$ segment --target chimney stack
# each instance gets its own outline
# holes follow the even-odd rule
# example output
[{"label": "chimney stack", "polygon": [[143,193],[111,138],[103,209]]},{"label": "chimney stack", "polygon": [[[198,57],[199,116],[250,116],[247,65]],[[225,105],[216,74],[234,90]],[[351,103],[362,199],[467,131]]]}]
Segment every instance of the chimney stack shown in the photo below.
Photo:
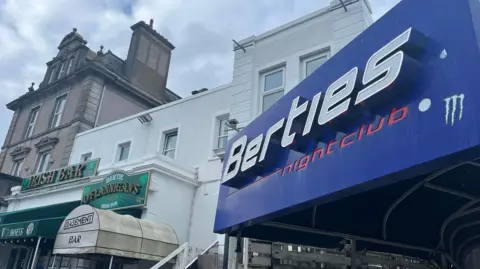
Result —
[{"label": "chimney stack", "polygon": [[126,76],[131,82],[144,91],[161,101],[168,100],[166,90],[166,86],[168,74],[171,55],[172,50],[175,48],[168,40],[153,29],[154,20],[150,19],[148,26],[143,20],[130,27],[133,30],[126,62]]}]

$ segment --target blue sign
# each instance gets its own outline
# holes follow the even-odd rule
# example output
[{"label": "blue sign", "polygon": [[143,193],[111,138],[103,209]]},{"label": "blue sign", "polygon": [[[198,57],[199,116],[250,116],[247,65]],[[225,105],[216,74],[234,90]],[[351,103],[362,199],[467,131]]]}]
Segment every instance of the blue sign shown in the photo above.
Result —
[{"label": "blue sign", "polygon": [[476,103],[480,100],[480,2],[472,0],[422,0],[403,0],[397,6],[371,26],[275,104],[230,140],[227,150],[214,230],[222,233],[246,225],[250,225],[314,204],[321,204],[390,184],[438,169],[448,164],[462,162],[480,154],[480,125],[477,120],[480,108]]}]

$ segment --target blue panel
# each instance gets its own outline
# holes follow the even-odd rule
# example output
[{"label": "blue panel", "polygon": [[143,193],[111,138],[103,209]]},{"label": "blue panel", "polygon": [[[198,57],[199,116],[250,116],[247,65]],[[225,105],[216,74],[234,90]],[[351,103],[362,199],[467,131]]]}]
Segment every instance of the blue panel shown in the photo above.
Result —
[{"label": "blue panel", "polygon": [[[300,96],[300,104],[306,100],[311,101],[317,93],[324,92],[335,81],[354,67],[358,67],[360,78],[370,56],[409,28],[413,29],[411,42],[401,48],[406,54],[402,71],[398,79],[378,98],[369,100],[362,106],[351,107],[347,114],[320,128],[315,121],[312,136],[304,137],[297,135],[294,143],[289,149],[271,144],[267,152],[266,162],[234,177],[221,186],[215,225],[215,232],[224,232],[238,225],[249,225],[311,205],[323,203],[396,182],[438,169],[448,163],[455,163],[466,160],[479,153],[480,138],[479,133],[480,125],[477,119],[480,109],[475,100],[480,100],[478,88],[480,81],[479,24],[475,28],[473,22],[480,20],[480,2],[471,0],[404,0],[349,44],[232,139],[227,150],[227,156],[233,143],[245,134],[249,142],[259,135],[266,134],[268,129],[280,120],[288,117],[293,100]],[[323,157],[312,160],[316,149],[323,149]],[[361,79],[357,78],[354,94],[358,92]],[[304,130],[301,123],[297,130]],[[403,108],[403,112],[391,112]]]}]

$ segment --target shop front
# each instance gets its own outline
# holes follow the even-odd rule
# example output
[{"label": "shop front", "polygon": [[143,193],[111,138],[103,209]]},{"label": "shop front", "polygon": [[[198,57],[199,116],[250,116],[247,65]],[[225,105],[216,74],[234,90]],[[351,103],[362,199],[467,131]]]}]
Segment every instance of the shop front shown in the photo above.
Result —
[{"label": "shop front", "polygon": [[[53,246],[57,231],[67,215],[75,208],[81,204],[81,200],[79,196],[75,199],[69,198],[62,202],[58,203],[45,201],[44,205],[32,204],[20,210],[15,210],[18,204],[14,203],[9,203],[7,211],[0,214],[0,268],[12,268],[16,269],[39,268],[46,268],[51,261]],[[96,175],[99,159],[73,165],[59,169],[37,174],[27,178],[24,178],[18,191],[5,199],[10,202],[14,197],[33,195],[36,193],[48,192],[62,185],[81,184],[91,177]]]},{"label": "shop front", "polygon": [[449,1],[445,0],[404,0],[361,34],[271,107],[231,139],[227,149],[214,230],[239,239],[243,237],[326,248],[338,248],[349,241],[348,259],[352,268],[366,266],[357,251],[364,249],[418,257],[430,263],[425,267],[412,263],[406,268],[466,268],[465,260],[480,243],[480,182],[480,126],[478,122],[480,93],[478,89],[480,82],[480,2],[472,0]]},{"label": "shop front", "polygon": [[60,226],[54,243],[53,254],[60,259],[65,258],[80,260],[84,268],[94,269],[101,268],[149,268],[167,256],[180,246],[174,230],[169,225],[135,217],[127,213],[128,210],[141,209],[146,206],[148,199],[148,192],[150,184],[150,172],[144,172],[131,174],[118,170],[104,176],[102,180],[85,185],[82,194],[80,206],[71,211]]}]

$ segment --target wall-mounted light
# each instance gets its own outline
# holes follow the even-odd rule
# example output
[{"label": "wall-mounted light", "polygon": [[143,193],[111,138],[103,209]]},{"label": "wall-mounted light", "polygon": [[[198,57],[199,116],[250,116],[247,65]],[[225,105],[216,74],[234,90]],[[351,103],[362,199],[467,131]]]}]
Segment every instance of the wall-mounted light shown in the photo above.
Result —
[{"label": "wall-mounted light", "polygon": [[244,128],[240,128],[236,126],[239,124],[238,120],[234,119],[229,119],[226,124],[230,129],[231,127],[231,130],[236,130],[234,131],[239,132],[239,131]]},{"label": "wall-mounted light", "polygon": [[149,124],[153,119],[149,113],[147,113],[142,115],[137,117],[137,118],[141,123],[142,124]]}]

